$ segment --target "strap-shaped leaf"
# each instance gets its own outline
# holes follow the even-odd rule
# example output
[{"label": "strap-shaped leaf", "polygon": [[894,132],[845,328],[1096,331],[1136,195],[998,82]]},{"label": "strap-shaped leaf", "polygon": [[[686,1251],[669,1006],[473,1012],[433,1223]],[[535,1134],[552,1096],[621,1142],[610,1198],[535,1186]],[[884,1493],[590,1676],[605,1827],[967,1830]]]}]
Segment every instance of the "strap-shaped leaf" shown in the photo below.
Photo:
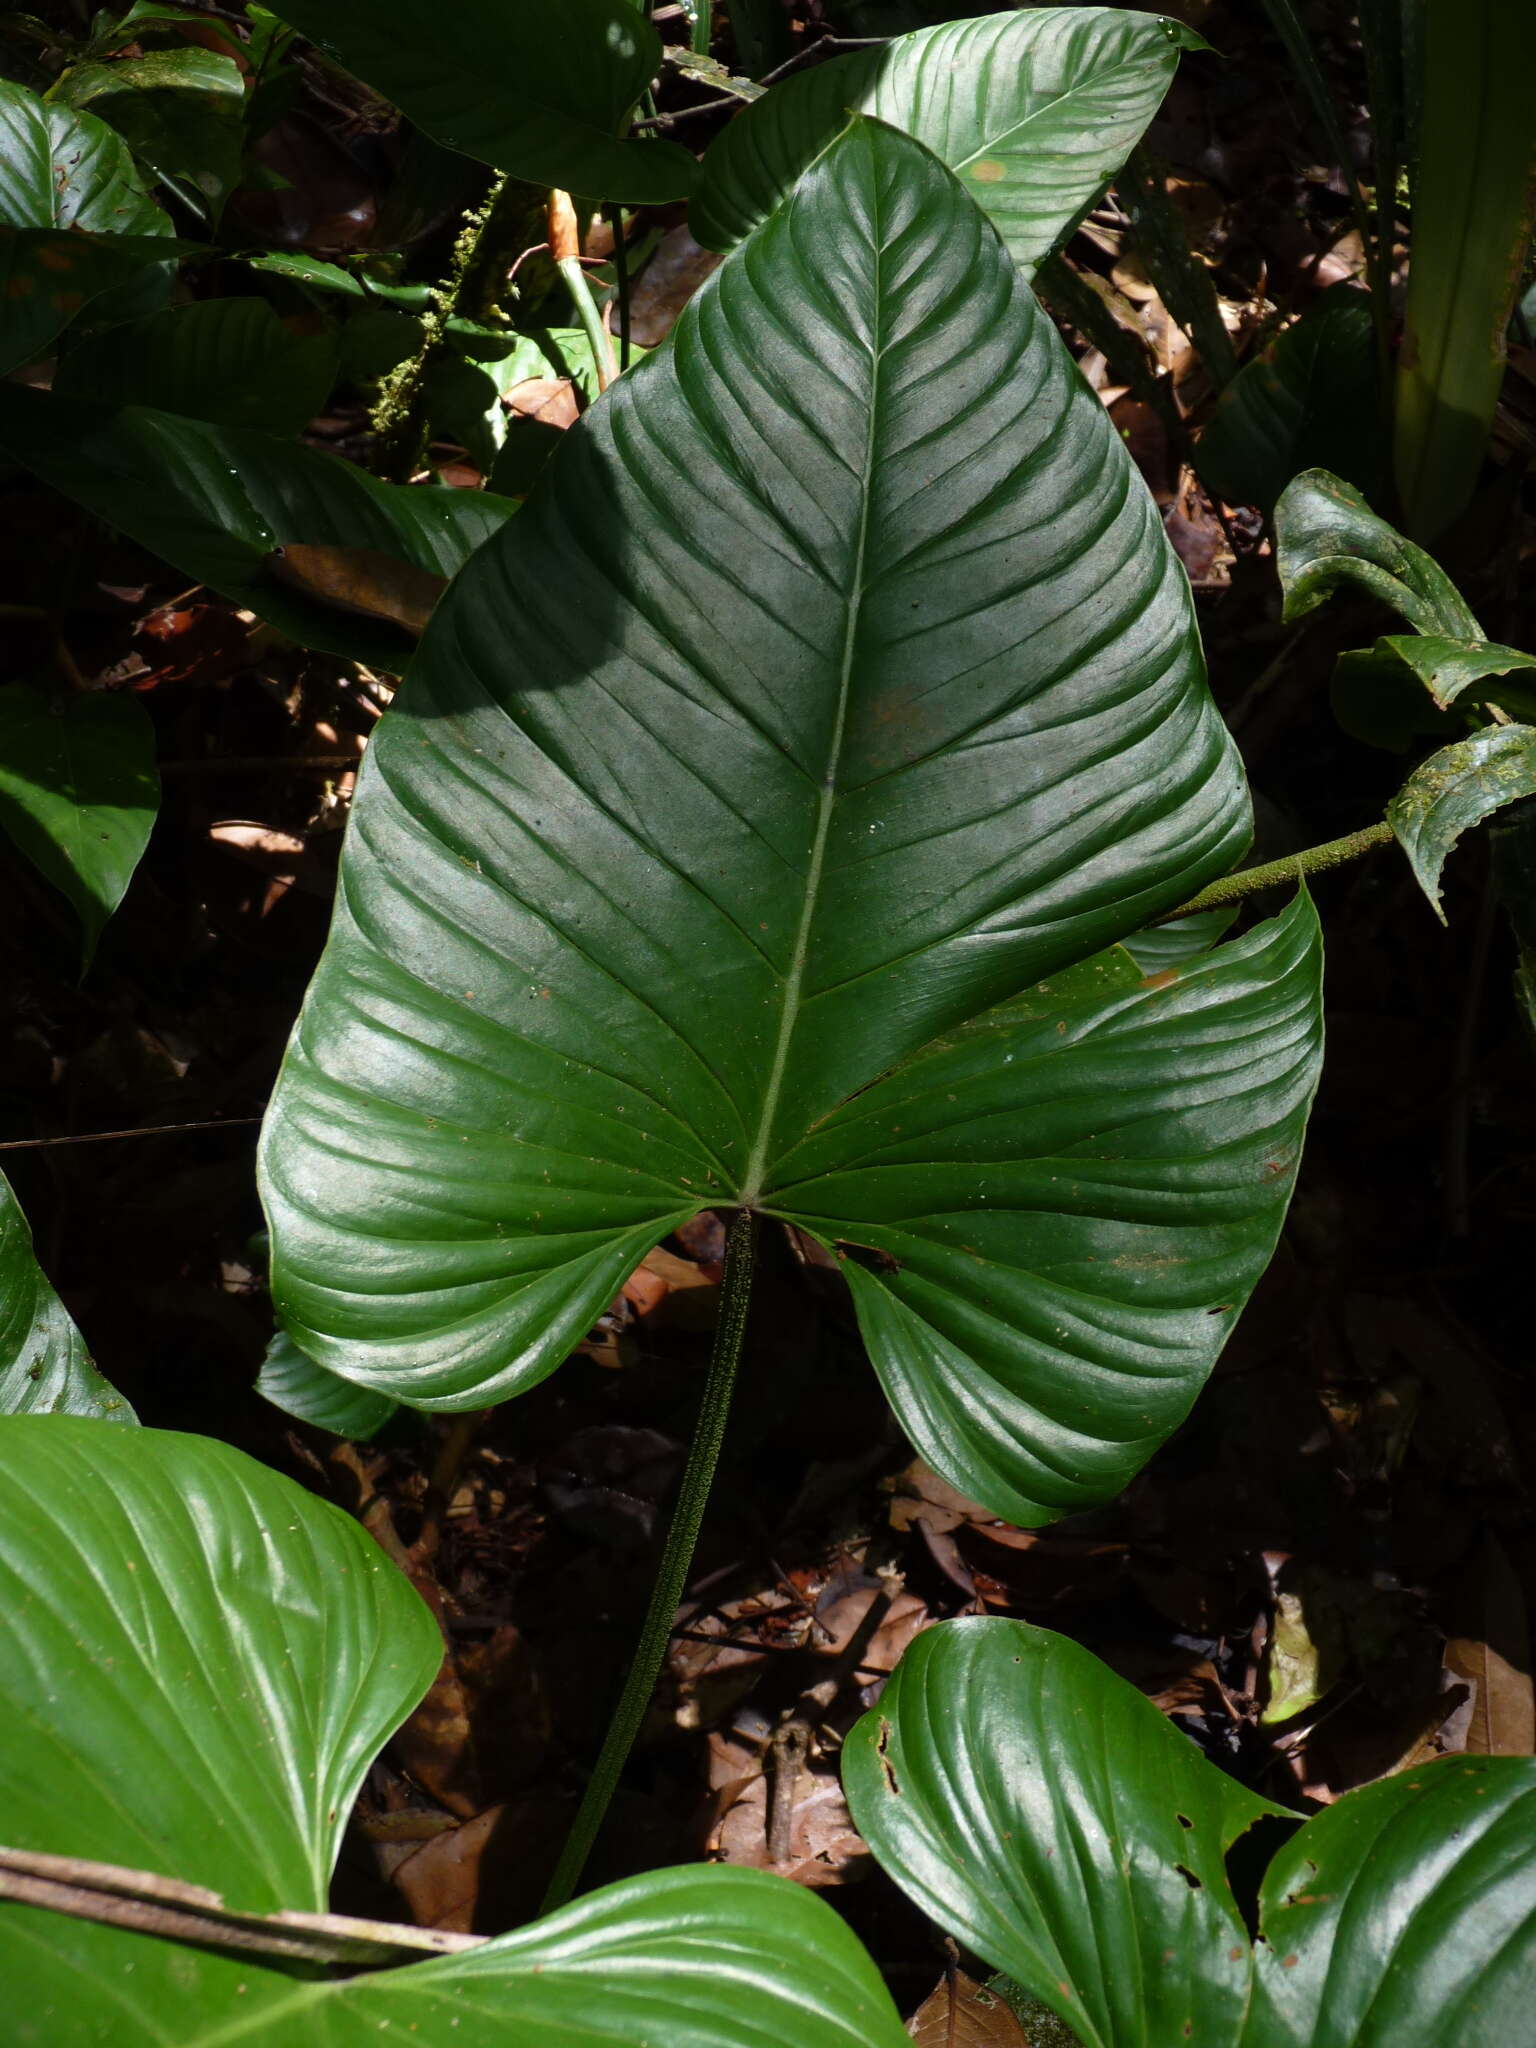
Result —
[{"label": "strap-shaped leaf", "polygon": [[1396,611],[1419,632],[1457,639],[1481,639],[1481,629],[1451,580],[1426,551],[1404,537],[1372,511],[1359,491],[1325,469],[1310,469],[1295,478],[1280,497],[1274,517],[1285,620],[1295,622],[1319,607],[1342,584],[1354,584]]},{"label": "strap-shaped leaf", "polygon": [[[353,1521],[236,1451],[204,1439],[47,1417],[0,1421],[0,1789],[6,1846],[129,1866],[211,1888],[236,1910],[309,1912],[321,1907],[349,1801],[377,1746],[422,1693],[441,1656],[440,1634],[422,1602]],[[872,1963],[832,1911],[811,1895],[765,1873],[699,1868],[661,1872],[601,1891],[536,1926],[454,1956],[340,1981],[16,1904],[0,1905],[0,1966],[10,2003],[6,2038],[28,2048],[110,2040],[141,2048],[212,2048],[238,2039],[254,2048],[356,2048],[388,2038],[452,2041],[466,2048],[630,2048],[647,2041],[702,2048],[900,2048],[905,2036]]]},{"label": "strap-shaped leaf", "polygon": [[857,1824],[879,1861],[941,1926],[1068,2021],[1088,2048],[1230,2048],[1244,2025],[1253,1967],[1249,1936],[1225,1876],[1225,1852],[1257,1819],[1286,1812],[1219,1773],[1146,1699],[1071,1640],[1021,1623],[987,1619],[946,1624],[916,1638],[876,1707],[855,1726],[843,1750],[843,1780]]},{"label": "strap-shaped leaf", "polygon": [[1414,769],[1387,807],[1387,819],[1408,857],[1414,873],[1442,924],[1440,877],[1444,862],[1462,833],[1507,804],[1536,794],[1536,727],[1508,724],[1485,728],[1438,751]]},{"label": "strap-shaped leaf", "polygon": [[0,1416],[39,1413],[78,1415],[130,1423],[137,1419],[127,1401],[110,1385],[91,1361],[84,1339],[37,1262],[29,1226],[8,1180],[0,1173]]},{"label": "strap-shaped leaf", "polygon": [[[1069,1177],[1038,1169],[1029,1257],[1072,1262],[1056,1277],[977,1259],[1005,1120],[1010,1149],[1040,1096],[1005,1031],[986,1034],[974,1108],[928,1117],[928,1160],[848,1179],[848,1213],[828,1189],[869,1150],[854,1098],[938,1037],[1171,908],[1240,853],[1248,816],[1234,754],[1205,688],[1187,585],[1123,448],[982,213],[931,155],[886,126],[859,120],[694,300],[672,338],[569,433],[525,511],[470,565],[441,606],[360,778],[333,932],[279,1080],[261,1155],[280,1313],[320,1363],[418,1406],[476,1406],[529,1385],[559,1363],[655,1239],[701,1205],[749,1204],[869,1246],[900,1224],[942,1268],[927,1331],[911,1334],[917,1279],[856,1278],[865,1331],[925,1453],[953,1469],[924,1412],[963,1351],[974,1402],[965,1452],[1000,1514],[1116,1485],[1183,1408],[1277,1228],[1315,1044],[1315,939],[1303,913],[1192,996],[1249,1018],[1211,1057],[1196,1021],[1187,1156],[1170,1130],[1179,1090],[1160,1063],[1120,1137],[1082,1110]],[[1106,1291],[1061,1324],[1060,1301],[1085,1281],[1092,1213],[1108,1213]]]},{"label": "strap-shaped leaf", "polygon": [[725,129],[705,155],[702,182],[690,206],[691,231],[708,247],[730,249],[771,213],[854,112],[869,114],[914,136],[960,176],[994,220],[1016,260],[1029,275],[1130,153],[1166,92],[1181,47],[1205,47],[1188,29],[1158,16],[1098,7],[1046,7],[952,23],[897,38],[883,47],[834,60],[774,87]]},{"label": "strap-shaped leaf", "polygon": [[880,1862],[940,1924],[1068,2021],[1088,2048],[1448,2048],[1499,2048],[1525,2037],[1536,1956],[1536,1759],[1451,1757],[1348,1794],[1281,1843],[1259,1888],[1259,1941],[1251,1944],[1224,1868],[1227,1850],[1257,1820],[1298,1818],[1245,1790],[1213,1765],[1138,1692],[1073,1641],[1021,1623],[991,1619],[945,1623],[914,1641],[877,1706],[856,1725],[843,1749],[845,1786],[857,1824]]},{"label": "strap-shaped leaf", "polygon": [[328,605],[279,580],[270,562],[272,549],[293,543],[371,550],[449,577],[517,507],[489,493],[384,483],[340,458],[247,429],[220,426],[143,406],[113,406],[0,384],[0,446],[52,485],[190,576],[251,609],[302,644],[398,669],[409,655],[412,641],[399,627]]},{"label": "strap-shaped leaf", "polygon": [[376,88],[435,140],[531,182],[642,205],[686,196],[697,176],[694,159],[675,143],[618,137],[618,129],[660,65],[660,41],[634,0],[522,0],[511,15],[501,0],[455,0],[447,8],[431,0],[283,0],[277,12],[344,67]]}]

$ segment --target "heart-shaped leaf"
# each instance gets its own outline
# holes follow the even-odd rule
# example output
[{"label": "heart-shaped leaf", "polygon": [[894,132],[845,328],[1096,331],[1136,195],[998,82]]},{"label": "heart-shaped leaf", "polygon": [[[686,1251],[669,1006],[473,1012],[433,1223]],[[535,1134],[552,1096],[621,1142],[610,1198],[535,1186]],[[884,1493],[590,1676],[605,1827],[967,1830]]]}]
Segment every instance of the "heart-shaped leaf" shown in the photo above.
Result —
[{"label": "heart-shaped leaf", "polygon": [[[378,1744],[422,1694],[441,1657],[440,1634],[422,1602],[353,1521],[237,1452],[207,1440],[49,1417],[0,1421],[0,1707],[8,1734],[0,1754],[0,1793],[10,1847],[132,1867],[207,1887],[249,1914],[321,1908],[348,1804]],[[0,1906],[0,1955],[18,2044],[107,2039],[206,2048],[236,2038],[262,2048],[321,2041],[342,2048],[392,2035],[451,2040],[468,2048],[629,2048],[646,2039],[700,2048],[897,2048],[905,2037],[872,1964],[833,1912],[812,1896],[766,1874],[701,1868],[659,1872],[597,1893],[538,1925],[450,1957],[341,1980],[15,1904]]]},{"label": "heart-shaped leaf", "polygon": [[153,827],[160,803],[154,729],[144,705],[131,695],[38,688],[24,682],[0,686],[0,827],[76,908],[83,932],[83,964],[88,966],[101,931],[126,891]]},{"label": "heart-shaped leaf", "polygon": [[[1449,1758],[1347,1795],[1306,1825],[1217,1771],[1143,1696],[1072,1641],[1015,1621],[949,1622],[915,1639],[877,1706],[856,1725],[843,1749],[845,1786],[858,1826],[883,1866],[946,1929],[1068,2021],[1088,2048],[1438,2048],[1499,2048],[1521,2036],[1536,1957],[1536,1759]],[[1227,1877],[1226,1854],[1245,1831],[1264,1818],[1296,1824],[1270,1863],[1259,1893],[1260,1939],[1252,1944]]]},{"label": "heart-shaped leaf", "polygon": [[76,343],[62,359],[52,387],[55,393],[112,406],[139,405],[224,426],[255,429],[282,436],[298,434],[324,407],[336,370],[336,344],[330,335],[295,336],[263,299],[230,297],[193,302],[121,324]]},{"label": "heart-shaped leaf", "polygon": [[690,206],[690,229],[707,248],[730,249],[771,213],[855,111],[870,114],[916,138],[961,177],[994,220],[1017,261],[1029,275],[1124,161],[1166,93],[1181,47],[1204,47],[1199,37],[1163,17],[1100,7],[1045,7],[957,22],[902,36],[877,49],[839,58],[774,87],[725,129],[705,154],[702,183]]},{"label": "heart-shaped leaf", "polygon": [[1370,294],[1346,283],[1330,288],[1255,361],[1248,362],[1222,390],[1197,447],[1201,478],[1231,504],[1254,504],[1270,511],[1294,475],[1319,463],[1367,493],[1375,488],[1386,459],[1381,425]]},{"label": "heart-shaped leaf", "polygon": [[334,60],[378,90],[435,140],[530,182],[642,205],[684,197],[696,181],[696,164],[688,152],[667,141],[621,138],[618,131],[660,65],[660,43],[644,13],[627,0],[522,0],[513,19],[500,0],[457,0],[447,9],[430,0],[283,0],[278,12]]},{"label": "heart-shaped leaf", "polygon": [[42,478],[188,575],[251,609],[304,645],[399,668],[414,642],[401,628],[320,601],[282,578],[272,551],[291,543],[371,550],[425,571],[452,577],[474,549],[516,509],[512,502],[481,492],[386,484],[340,458],[244,429],[218,426],[141,406],[114,406],[0,385],[0,446]]},{"label": "heart-shaped leaf", "polygon": [[1027,1002],[948,1044],[939,1037],[1136,929],[1236,859],[1249,829],[1236,760],[1205,689],[1187,585],[1121,444],[981,212],[927,151],[882,124],[859,120],[691,303],[670,340],[570,431],[527,508],[444,599],[360,778],[333,932],[270,1109],[261,1160],[280,1312],[307,1351],[345,1376],[422,1407],[477,1407],[540,1379],[579,1341],[644,1252],[699,1206],[750,1205],[866,1249],[846,1267],[875,1360],[925,1456],[998,1513],[1035,1521],[1118,1486],[1185,1412],[1278,1229],[1317,1056],[1317,939],[1307,907],[1167,986],[1107,990],[1045,1019]]},{"label": "heart-shaped leaf", "polygon": [[1343,584],[1353,584],[1396,611],[1420,633],[1459,639],[1481,639],[1481,629],[1451,580],[1426,551],[1404,537],[1371,510],[1359,490],[1324,469],[1311,469],[1296,477],[1282,494],[1275,511],[1277,563],[1284,595],[1284,618],[1294,623],[1316,609]]},{"label": "heart-shaped leaf", "polygon": [[1414,769],[1387,807],[1387,817],[1424,891],[1442,924],[1440,876],[1445,860],[1463,832],[1509,803],[1536,794],[1536,727],[1506,724],[1487,727],[1438,751]]},{"label": "heart-shaped leaf", "polygon": [[93,1365],[82,1335],[38,1265],[28,1224],[8,1180],[0,1173],[0,1416],[40,1413],[77,1415],[130,1423],[137,1421],[132,1409]]}]

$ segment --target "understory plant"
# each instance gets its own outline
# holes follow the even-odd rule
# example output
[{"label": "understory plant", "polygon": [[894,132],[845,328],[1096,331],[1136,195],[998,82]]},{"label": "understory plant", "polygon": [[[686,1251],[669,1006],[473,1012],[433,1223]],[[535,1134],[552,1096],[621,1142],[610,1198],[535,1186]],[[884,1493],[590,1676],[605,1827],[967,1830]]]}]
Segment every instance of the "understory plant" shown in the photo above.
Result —
[{"label": "understory plant", "polygon": [[[872,1364],[907,1435],[939,1474],[1003,1520],[1030,1527],[1112,1498],[1186,1417],[1276,1244],[1321,1060],[1321,936],[1306,892],[1234,940],[1200,917],[1252,835],[1243,769],[1209,694],[1189,586],[1124,445],[1029,286],[1143,131],[1188,35],[1150,15],[1054,7],[949,24],[837,60],[756,97],[703,158],[631,127],[660,46],[628,0],[528,1],[548,66],[484,72],[501,16],[492,0],[288,0],[281,17],[497,179],[460,236],[452,289],[384,305],[415,320],[396,395],[533,342],[466,290],[523,180],[564,220],[573,193],[630,204],[689,199],[699,237],[726,255],[664,344],[619,376],[515,494],[388,482],[296,442],[326,360],[240,301],[159,302],[183,245],[127,139],[72,95],[0,87],[11,275],[32,280],[6,367],[59,350],[54,390],[0,384],[0,446],[69,496],[301,643],[408,671],[358,776],[330,936],[268,1108],[259,1159],[279,1328],[261,1385],[280,1406],[362,1435],[391,1410],[480,1411],[556,1371],[647,1251],[703,1209],[730,1216],[719,1326],[680,1496],[635,1661],[540,1921],[487,1942],[340,1920],[323,1911],[340,1831],[363,1770],[429,1683],[441,1646],[426,1607],[350,1521],[236,1451],[133,1426],[41,1275],[13,1200],[1,1208],[0,1701],[20,1736],[5,1752],[0,1938],[28,2040],[349,2042],[385,2032],[555,2048],[588,2041],[687,2048],[893,2048],[905,2036],[871,1962],[831,1910],[778,1879],[719,1869],[657,1872],[570,1903],[664,1655],[730,1410],[763,1228],[801,1230],[839,1262]],[[925,1636],[850,1754],[850,1795],[874,1848],[945,1924],[1094,2042],[1375,2042],[1362,2019],[1320,2032],[1312,1964],[1276,1986],[1264,1956],[1288,1891],[1252,1945],[1219,1868],[1237,1832],[1284,1813],[1213,1774],[1144,1702],[1132,1709],[1085,1654],[1007,1625]],[[1131,1856],[1095,1847],[1078,1889],[1019,1905],[988,1773],[1080,1846],[1147,1792],[1133,1750],[1190,1793]],[[154,818],[148,766],[114,854],[71,855],[16,750],[1,771],[94,942]],[[989,1921],[928,1877],[941,1821],[970,1831]],[[15,731],[53,718],[99,754],[111,739],[53,678],[10,706]],[[1049,1696],[999,1685],[993,1661],[1029,1657],[1072,1678]],[[391,613],[349,601],[380,561],[422,601]],[[1128,1748],[1089,1785],[1075,1738],[1125,1723]],[[337,265],[264,262],[341,302],[363,283]],[[563,259],[595,378],[603,328],[574,256]],[[1440,1772],[1422,1810],[1438,1822],[1487,1790]],[[1039,1728],[1063,1747],[1059,1781],[1021,1770]],[[1323,584],[1281,515],[1292,597]],[[905,1730],[931,1682],[951,1740]],[[1440,588],[1432,632],[1483,645]],[[1297,1956],[1354,1952],[1321,1920]],[[1330,1814],[1297,1839],[1351,1843]],[[913,1822],[925,1771],[952,1776]],[[1392,1815],[1371,1792],[1336,1812]],[[1113,1882],[1133,1896],[1110,1939]]]}]

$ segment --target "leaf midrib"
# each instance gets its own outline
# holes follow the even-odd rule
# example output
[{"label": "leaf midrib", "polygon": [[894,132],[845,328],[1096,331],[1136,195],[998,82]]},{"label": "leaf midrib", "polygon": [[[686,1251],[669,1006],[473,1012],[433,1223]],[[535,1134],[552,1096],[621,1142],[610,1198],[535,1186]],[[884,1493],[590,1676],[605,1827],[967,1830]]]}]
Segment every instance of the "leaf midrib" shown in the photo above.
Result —
[{"label": "leaf midrib", "polygon": [[762,1101],[757,1128],[742,1171],[738,1200],[745,1208],[759,1205],[768,1153],[800,1012],[811,940],[823,880],[845,738],[855,650],[860,626],[879,402],[880,369],[884,352],[881,225],[878,191],[872,196],[873,310],[874,340],[871,354],[868,421],[861,479],[860,501],[834,723],[824,773],[799,925],[784,980],[779,1029]]}]

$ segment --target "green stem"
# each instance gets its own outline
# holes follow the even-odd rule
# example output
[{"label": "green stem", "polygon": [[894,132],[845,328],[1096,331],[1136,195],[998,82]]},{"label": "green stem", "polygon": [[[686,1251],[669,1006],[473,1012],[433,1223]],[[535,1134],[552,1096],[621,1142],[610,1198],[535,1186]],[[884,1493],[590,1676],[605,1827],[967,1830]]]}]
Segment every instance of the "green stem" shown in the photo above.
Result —
[{"label": "green stem", "polygon": [[580,322],[592,350],[599,391],[606,390],[617,374],[611,338],[603,324],[601,314],[580,261],[574,257],[560,260],[557,267],[570,293]]},{"label": "green stem", "polygon": [[712,0],[692,0],[692,18],[691,47],[695,54],[708,56],[710,49]]},{"label": "green stem", "polygon": [[1384,820],[1351,834],[1218,879],[1191,899],[1152,922],[1161,924],[1240,901],[1267,888],[1297,881],[1306,876],[1342,865],[1394,839],[1393,828]]},{"label": "green stem", "polygon": [[676,1612],[682,1599],[726,1427],[747,1318],[756,1241],[755,1214],[743,1208],[732,1222],[727,1240],[719,1317],[701,1408],[661,1562],[632,1663],[590,1781],[539,1910],[547,1913],[568,1901],[576,1889],[646,1711],[666,1655]]}]

